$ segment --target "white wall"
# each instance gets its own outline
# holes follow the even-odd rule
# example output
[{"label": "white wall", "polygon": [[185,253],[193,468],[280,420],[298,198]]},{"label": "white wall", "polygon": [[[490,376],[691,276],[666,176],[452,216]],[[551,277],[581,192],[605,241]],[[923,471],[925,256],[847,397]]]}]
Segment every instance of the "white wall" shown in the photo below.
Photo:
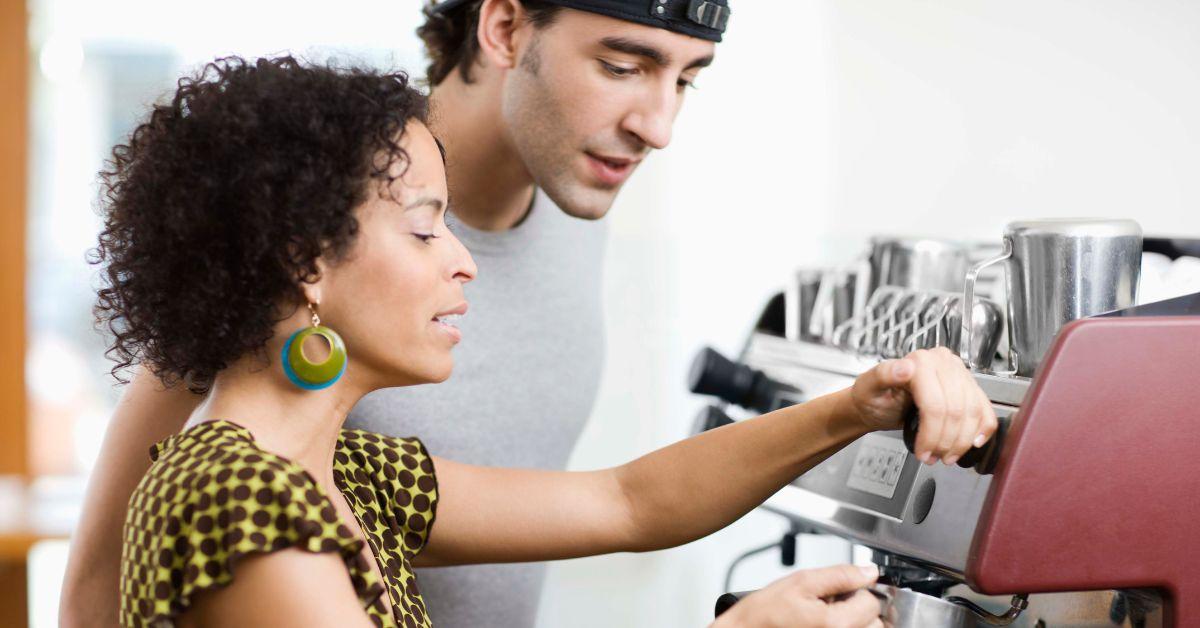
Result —
[{"label": "white wall", "polygon": [[[915,234],[997,241],[1006,221],[1043,216],[1135,217],[1148,233],[1200,237],[1200,78],[1200,4],[1190,0],[943,2],[928,0],[811,0],[795,2],[737,1],[731,30],[678,121],[674,143],[637,175],[612,212],[613,234],[607,265],[609,361],[599,403],[572,463],[580,469],[612,464],[683,437],[702,402],[684,391],[687,364],[703,343],[734,354],[765,300],[795,266],[834,263],[854,257],[870,234]],[[588,559],[555,565],[544,597],[541,626],[705,626],[729,560],[743,550],[769,541],[784,529],[778,518],[756,513],[718,534],[685,548],[648,555]],[[740,570],[734,588],[759,587],[782,572],[766,556]],[[808,540],[801,551],[821,563],[840,556],[842,550]]]}]

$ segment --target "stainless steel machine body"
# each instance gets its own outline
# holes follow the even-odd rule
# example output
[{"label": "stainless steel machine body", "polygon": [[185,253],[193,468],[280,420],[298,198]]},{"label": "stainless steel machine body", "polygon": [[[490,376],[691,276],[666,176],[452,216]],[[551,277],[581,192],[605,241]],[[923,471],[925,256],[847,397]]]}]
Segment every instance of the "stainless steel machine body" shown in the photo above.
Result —
[{"label": "stainless steel machine body", "polygon": [[[994,476],[958,466],[922,465],[908,452],[898,431],[872,434],[856,441],[774,495],[762,507],[802,525],[873,549],[876,561],[896,586],[906,591],[904,607],[892,607],[894,626],[1005,625],[1035,627],[1165,627],[1163,598],[1157,591],[1112,590],[1033,594],[1028,597],[1028,607],[1006,624],[987,624],[979,614],[949,610],[945,599],[963,600],[998,618],[1011,608],[1011,597],[978,594],[966,584],[973,540]],[[779,382],[804,390],[809,398],[842,389],[877,362],[820,344],[789,341],[771,334],[754,333],[747,342],[741,362]],[[1030,388],[1031,379],[976,373],[976,379],[992,401],[998,417],[1010,424]]]},{"label": "stainless steel machine body", "polygon": [[[910,452],[917,420],[907,418],[904,431],[870,433],[837,452],[767,500],[763,508],[792,520],[794,529],[839,537],[870,551],[883,576],[876,590],[884,616],[896,626],[1161,627],[1200,626],[1200,538],[1189,527],[1200,515],[1200,464],[1195,462],[1195,444],[1200,442],[1200,387],[1195,384],[1194,365],[1200,357],[1200,293],[1133,308],[1141,248],[1169,255],[1200,255],[1200,240],[1143,239],[1135,222],[1073,220],[1012,223],[1006,232],[1004,252],[971,268],[956,312],[952,300],[935,301],[933,325],[947,318],[967,334],[944,334],[934,345],[957,345],[1002,422],[995,438],[950,466],[920,464]],[[906,323],[904,304],[924,297],[920,292],[884,286],[870,296],[863,311],[829,336],[802,336],[784,322],[795,314],[796,294],[779,295],[770,301],[736,362],[705,349],[690,376],[690,389],[760,414],[845,388],[888,353],[889,340],[907,334],[918,341],[925,328]],[[980,268],[1007,260],[1008,319],[1018,371],[989,369],[995,344],[975,342],[997,325],[976,325],[974,283]],[[696,423],[700,430],[732,422],[722,406],[709,406]]]}]

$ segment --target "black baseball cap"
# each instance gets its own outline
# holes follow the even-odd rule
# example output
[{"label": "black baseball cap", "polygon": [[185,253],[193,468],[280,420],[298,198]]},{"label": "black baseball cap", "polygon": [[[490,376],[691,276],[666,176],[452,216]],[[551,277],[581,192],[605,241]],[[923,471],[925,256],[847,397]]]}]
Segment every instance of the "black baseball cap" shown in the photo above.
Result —
[{"label": "black baseball cap", "polygon": [[[542,0],[550,4],[589,12],[661,28],[702,39],[717,42],[721,41],[731,12],[727,0]],[[443,0],[434,6],[435,13],[444,13],[476,0]]]}]

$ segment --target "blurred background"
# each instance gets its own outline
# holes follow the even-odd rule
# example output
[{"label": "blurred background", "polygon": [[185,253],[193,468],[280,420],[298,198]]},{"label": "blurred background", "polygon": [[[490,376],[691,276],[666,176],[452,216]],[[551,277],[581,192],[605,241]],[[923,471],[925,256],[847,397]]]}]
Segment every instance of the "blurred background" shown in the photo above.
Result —
[{"label": "blurred background", "polygon": [[[1148,235],[1200,237],[1200,16],[1200,5],[1191,0],[1023,0],[943,3],[924,0],[803,0],[795,2],[736,2],[729,32],[678,119],[672,146],[651,158],[623,191],[609,218],[611,234],[605,272],[608,361],[598,403],[571,465],[583,469],[616,464],[687,435],[702,401],[685,391],[689,359],[705,343],[735,356],[763,305],[799,266],[835,266],[861,255],[871,235],[917,235],[999,242],[1004,223],[1021,218],[1084,216],[1134,218]],[[96,275],[85,259],[98,231],[96,174],[109,151],[180,75],[217,55],[294,53],[422,72],[425,63],[414,31],[421,18],[416,0],[206,2],[199,6],[132,0],[0,0],[0,361],[10,368],[0,385],[0,625],[54,626],[67,537],[117,395],[90,313]],[[775,515],[755,512],[721,533],[675,551],[568,561],[552,567],[539,626],[705,626],[731,561],[747,549],[777,540],[788,526]],[[747,561],[733,577],[734,590],[759,587],[784,572],[774,552]],[[845,561],[850,550],[838,541],[802,537],[800,549],[808,564]]]}]

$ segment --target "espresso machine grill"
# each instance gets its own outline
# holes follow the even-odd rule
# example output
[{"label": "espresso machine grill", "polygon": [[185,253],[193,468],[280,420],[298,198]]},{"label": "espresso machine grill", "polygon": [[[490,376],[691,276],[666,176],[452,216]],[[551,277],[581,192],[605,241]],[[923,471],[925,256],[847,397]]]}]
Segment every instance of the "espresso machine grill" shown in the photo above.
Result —
[{"label": "espresso machine grill", "polygon": [[[866,435],[809,471],[762,505],[802,528],[834,535],[870,549],[889,586],[879,586],[879,595],[894,602],[897,594],[973,609],[936,625],[1089,626],[1200,626],[1200,539],[1190,528],[1200,515],[1200,464],[1192,461],[1200,439],[1200,385],[1191,367],[1200,353],[1200,294],[1069,323],[1059,332],[1033,378],[974,374],[991,400],[1003,427],[995,454],[973,467],[921,465],[906,447],[900,431]],[[778,297],[769,304],[738,361],[741,367],[760,374],[780,391],[779,406],[843,389],[877,361],[823,344],[785,338],[780,320],[783,301]]]}]

